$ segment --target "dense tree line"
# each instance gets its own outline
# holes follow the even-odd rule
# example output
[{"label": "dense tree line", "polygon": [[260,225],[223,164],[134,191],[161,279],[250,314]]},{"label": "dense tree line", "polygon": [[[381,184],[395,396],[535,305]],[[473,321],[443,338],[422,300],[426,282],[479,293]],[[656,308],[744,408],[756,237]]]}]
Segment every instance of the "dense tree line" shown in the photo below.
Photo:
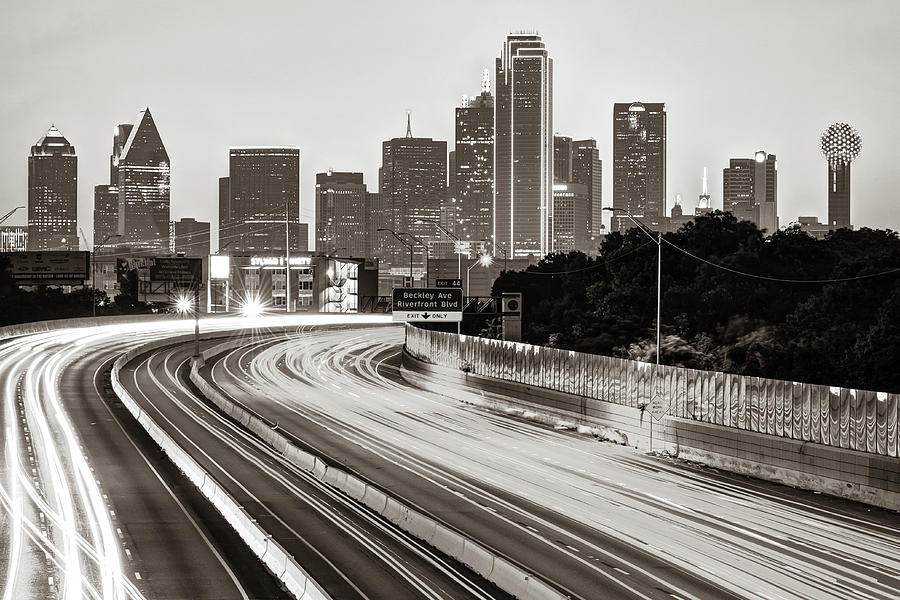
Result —
[{"label": "dense tree line", "polygon": [[[900,239],[895,231],[868,229],[836,231],[819,241],[796,228],[779,231],[767,238],[752,222],[738,221],[730,213],[714,212],[662,237],[662,363],[806,382],[900,392]],[[596,259],[577,252],[550,255],[525,271],[503,273],[494,283],[493,294],[521,290],[525,309],[523,320],[524,341],[592,353],[605,354],[651,361],[656,358],[657,244],[638,228],[607,235]]]},{"label": "dense tree line", "polygon": [[128,295],[119,295],[111,303],[104,291],[97,291],[93,296],[89,287],[76,288],[67,293],[58,286],[35,286],[31,289],[24,289],[17,287],[8,270],[8,260],[0,257],[0,326],[44,320],[92,316],[92,302],[97,302],[97,316],[149,312],[150,307],[136,302]]}]

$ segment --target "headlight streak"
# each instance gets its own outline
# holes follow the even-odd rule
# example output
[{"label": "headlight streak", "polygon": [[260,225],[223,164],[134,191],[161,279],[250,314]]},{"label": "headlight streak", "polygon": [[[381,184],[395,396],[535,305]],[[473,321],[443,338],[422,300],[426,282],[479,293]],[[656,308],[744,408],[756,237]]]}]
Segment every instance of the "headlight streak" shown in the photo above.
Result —
[{"label": "headlight streak", "polygon": [[[229,446],[254,465],[334,524],[385,563],[419,591],[420,597],[438,599],[442,597],[428,582],[417,576],[405,566],[402,557],[397,556],[379,540],[368,537],[355,526],[343,513],[306,492],[276,469],[254,455],[253,451],[261,453],[271,461],[320,490],[331,498],[337,506],[350,510],[409,549],[421,554],[423,550],[427,553],[426,560],[468,589],[477,597],[487,598],[482,592],[470,586],[446,565],[446,561],[419,543],[412,541],[409,535],[381,522],[352,501],[348,502],[340,493],[336,492],[309,473],[291,464],[267,445],[226,419],[217,411],[211,409],[182,387],[174,374],[186,361],[174,367],[169,364],[173,352],[167,351],[163,360],[163,371],[168,381],[162,381],[157,377],[149,359],[142,365],[154,383],[175,404],[198,424]],[[192,400],[190,404],[181,400],[168,390],[179,389]],[[266,507],[261,501],[252,496],[261,506]]]}]

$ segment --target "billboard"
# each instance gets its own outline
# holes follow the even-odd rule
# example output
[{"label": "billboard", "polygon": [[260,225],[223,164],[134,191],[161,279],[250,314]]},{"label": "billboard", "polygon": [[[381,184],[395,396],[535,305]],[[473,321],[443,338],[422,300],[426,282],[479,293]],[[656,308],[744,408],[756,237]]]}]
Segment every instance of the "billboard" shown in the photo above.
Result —
[{"label": "billboard", "polygon": [[463,309],[463,297],[461,288],[393,288],[393,321],[406,321],[457,322],[462,321]]},{"label": "billboard", "polygon": [[198,258],[170,257],[155,257],[149,266],[150,280],[158,282],[171,282],[198,288],[202,279],[202,259]]},{"label": "billboard", "polygon": [[0,253],[0,257],[10,260],[8,270],[18,285],[84,285],[85,280],[90,279],[90,253],[86,251],[30,251],[26,252],[10,252]]}]

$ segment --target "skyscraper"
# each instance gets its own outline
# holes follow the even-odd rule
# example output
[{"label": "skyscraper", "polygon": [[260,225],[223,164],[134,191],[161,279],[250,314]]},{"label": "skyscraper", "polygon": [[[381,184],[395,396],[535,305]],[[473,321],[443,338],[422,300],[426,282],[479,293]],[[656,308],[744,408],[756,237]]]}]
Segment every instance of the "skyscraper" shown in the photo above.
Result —
[{"label": "skyscraper", "polygon": [[[114,129],[114,133],[109,165],[110,172],[108,184],[94,186],[93,243],[95,247],[119,233],[119,198],[118,183],[119,163],[124,147],[133,128],[132,124],[120,124]],[[115,244],[108,244],[96,250],[101,253],[112,250]]]},{"label": "skyscraper", "polygon": [[220,179],[220,219],[219,248],[228,247],[229,254],[244,253],[284,253],[286,249],[286,240],[289,234],[291,251],[305,251],[309,245],[300,222],[300,149],[295,147],[242,147],[229,149],[229,177]]},{"label": "skyscraper", "polygon": [[491,93],[489,72],[486,68],[483,73],[481,93],[477,96],[463,98],[462,106],[455,110],[455,164],[451,172],[451,192],[456,201],[456,212],[457,222],[451,230],[462,240],[476,240],[489,239],[493,232],[494,139],[494,99]]},{"label": "skyscraper", "polygon": [[723,210],[732,212],[737,218],[754,222],[759,228],[764,230],[770,235],[778,230],[777,205],[777,163],[775,154],[767,154],[763,151],[757,151],[753,158],[731,159],[729,168],[723,169]]},{"label": "skyscraper", "polygon": [[861,149],[861,139],[856,130],[846,123],[835,123],[826,130],[821,139],[821,150],[828,163],[828,225],[830,229],[851,228],[850,201],[850,166],[852,161],[856,159]]},{"label": "skyscraper", "polygon": [[140,113],[137,125],[131,128],[118,160],[118,231],[122,236],[118,243],[138,251],[168,253],[170,246],[169,234],[170,200],[170,165],[169,158],[149,108]]},{"label": "skyscraper", "polygon": [[[430,139],[412,137],[411,128],[408,121],[407,137],[396,138],[383,142],[381,177],[381,198],[385,211],[379,227],[388,227],[399,233],[410,233],[426,243],[439,240],[441,235],[432,224],[419,221],[423,219],[440,221],[441,208],[446,196],[447,174],[447,142]],[[384,238],[384,246],[391,249],[391,264],[399,265],[408,251],[398,245],[393,238]]]},{"label": "skyscraper", "polygon": [[587,217],[588,233],[591,239],[596,239],[601,235],[602,225],[602,162],[599,157],[599,153],[595,139],[572,141],[572,182],[584,185],[586,189],[587,199]]},{"label": "skyscraper", "polygon": [[321,254],[354,257],[372,257],[372,250],[367,230],[368,212],[367,194],[363,173],[335,172],[330,170],[316,175],[316,251]]},{"label": "skyscraper", "polygon": [[540,36],[533,33],[510,33],[496,61],[494,185],[494,247],[506,249],[510,258],[525,257],[531,254],[542,256],[552,251],[553,184],[552,61]]},{"label": "skyscraper", "polygon": [[77,231],[77,158],[74,148],[55,126],[51,125],[50,130],[32,146],[28,162],[28,250],[79,250],[79,242]]},{"label": "skyscraper", "polygon": [[210,236],[211,228],[209,222],[197,221],[193,218],[184,218],[171,222],[173,250],[176,254],[183,254],[184,256],[197,258],[208,257],[210,253]]},{"label": "skyscraper", "polygon": [[[624,210],[638,218],[647,217],[647,222],[665,220],[666,165],[666,109],[664,103],[634,103],[618,103],[614,104],[613,143],[613,207]],[[634,226],[627,217],[620,214],[612,216],[612,231],[621,231]]]},{"label": "skyscraper", "polygon": [[553,180],[555,184],[573,182],[573,141],[571,137],[558,135],[553,135],[553,154],[554,158],[553,169]]},{"label": "skyscraper", "polygon": [[554,251],[563,253],[573,251],[589,252],[588,205],[587,186],[579,183],[568,182],[554,184],[553,188],[554,200],[554,218],[553,223]]}]

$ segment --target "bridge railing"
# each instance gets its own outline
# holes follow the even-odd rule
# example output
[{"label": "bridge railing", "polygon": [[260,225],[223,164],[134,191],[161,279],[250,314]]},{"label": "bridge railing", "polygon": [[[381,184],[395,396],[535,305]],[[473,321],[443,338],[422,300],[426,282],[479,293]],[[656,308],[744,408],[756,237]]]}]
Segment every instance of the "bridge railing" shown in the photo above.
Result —
[{"label": "bridge railing", "polygon": [[475,374],[568,393],[599,401],[640,408],[661,396],[669,416],[896,458],[900,452],[898,425],[900,421],[900,394],[836,387],[677,367],[505,341],[426,330],[406,325],[406,351],[421,361]]}]

